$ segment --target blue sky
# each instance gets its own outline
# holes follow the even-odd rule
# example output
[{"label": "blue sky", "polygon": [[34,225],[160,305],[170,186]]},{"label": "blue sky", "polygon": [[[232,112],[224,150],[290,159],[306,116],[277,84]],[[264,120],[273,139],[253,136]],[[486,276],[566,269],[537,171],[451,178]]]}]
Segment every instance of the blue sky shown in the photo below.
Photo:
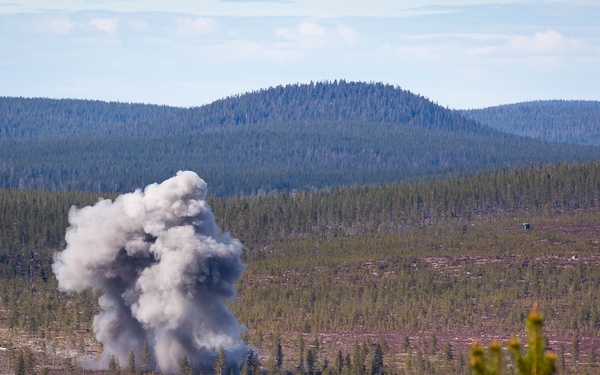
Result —
[{"label": "blue sky", "polygon": [[187,106],[202,105],[224,97],[281,84],[339,79],[382,82],[400,86],[451,108],[474,108],[539,99],[575,99],[600,100],[600,0],[564,1],[483,1],[455,0],[438,1],[330,0],[273,0],[267,1],[227,0],[166,1],[150,0],[0,0],[0,96],[74,98]]}]

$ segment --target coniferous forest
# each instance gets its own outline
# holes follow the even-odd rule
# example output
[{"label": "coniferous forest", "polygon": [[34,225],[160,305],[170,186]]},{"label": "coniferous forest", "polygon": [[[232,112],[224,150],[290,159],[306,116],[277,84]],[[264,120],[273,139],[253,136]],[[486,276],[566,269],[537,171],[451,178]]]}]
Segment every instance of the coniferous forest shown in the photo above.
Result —
[{"label": "coniferous forest", "polygon": [[[596,292],[600,277],[598,231],[600,224],[600,164],[592,163],[507,169],[437,182],[363,187],[353,187],[241,197],[210,197],[210,203],[222,227],[244,242],[247,268],[238,286],[239,295],[229,308],[248,329],[245,338],[260,354],[260,367],[265,371],[297,372],[300,365],[308,372],[368,373],[377,352],[387,373],[437,374],[470,373],[467,350],[473,338],[508,340],[512,334],[522,335],[524,320],[534,300],[539,302],[547,322],[544,328],[550,348],[558,355],[559,373],[595,373],[598,329],[600,313]],[[78,356],[96,354],[100,348],[89,328],[98,308],[93,294],[67,295],[58,292],[56,280],[50,269],[52,253],[64,245],[60,235],[66,228],[68,207],[91,204],[101,196],[97,193],[2,190],[0,195],[4,225],[1,234],[1,337],[3,366],[13,365],[23,350],[28,350],[36,369],[78,369]],[[523,221],[531,224],[530,230],[522,229]],[[339,354],[344,360],[336,365]]]},{"label": "coniferous forest", "polygon": [[598,147],[536,139],[499,131],[485,123],[467,119],[459,112],[444,108],[423,97],[394,86],[374,83],[336,81],[276,87],[223,99],[201,107],[183,109],[157,106],[89,101],[12,98],[0,98],[1,117],[0,134],[0,186],[11,189],[77,190],[127,192],[170,177],[178,170],[194,170],[209,183],[211,194],[223,196],[285,190],[426,180],[468,175],[483,170],[541,162],[551,163],[597,160],[600,155]]},{"label": "coniferous forest", "polygon": [[[471,374],[472,341],[494,349],[496,340],[505,348],[514,335],[527,345],[526,324],[535,301],[542,316],[545,348],[555,356],[556,374],[600,374],[600,332],[600,166],[598,148],[591,143],[565,139],[539,140],[517,135],[441,107],[424,98],[392,86],[340,81],[272,88],[224,99],[203,107],[185,109],[159,106],[67,100],[0,98],[0,350],[0,373],[31,374],[147,373],[148,353],[131,357],[126,364],[112,359],[103,373],[86,367],[86,358],[95,358],[103,351],[92,330],[93,317],[100,311],[97,293],[62,294],[51,268],[54,253],[64,249],[70,206],[83,207],[168,177],[179,169],[194,169],[209,184],[209,203],[221,229],[243,242],[246,267],[229,308],[246,328],[243,338],[252,348],[245,361],[231,368],[223,352],[215,353],[214,373],[278,374]],[[519,373],[510,359],[508,349],[501,349],[506,375]],[[587,110],[580,115],[588,119],[582,131],[593,133],[594,123]],[[180,360],[179,374],[193,373],[186,357]],[[563,109],[570,119],[580,112]],[[555,118],[560,105],[547,114]]]}]

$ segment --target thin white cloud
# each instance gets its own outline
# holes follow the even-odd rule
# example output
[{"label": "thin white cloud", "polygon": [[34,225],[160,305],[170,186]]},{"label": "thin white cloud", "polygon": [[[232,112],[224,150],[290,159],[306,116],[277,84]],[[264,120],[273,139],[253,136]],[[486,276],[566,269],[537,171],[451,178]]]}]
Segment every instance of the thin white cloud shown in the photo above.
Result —
[{"label": "thin white cloud", "polygon": [[443,50],[440,46],[426,45],[411,45],[409,46],[396,46],[394,50],[395,55],[397,59],[409,60],[434,61],[440,58]]},{"label": "thin white cloud", "polygon": [[335,33],[347,46],[351,46],[355,44],[356,44],[359,39],[359,35],[355,30],[350,27],[343,25],[336,27]]},{"label": "thin white cloud", "polygon": [[129,28],[137,32],[146,32],[150,30],[150,24],[147,22],[140,19],[133,19],[128,22],[128,24]]},{"label": "thin white cloud", "polygon": [[275,30],[275,36],[294,43],[306,49],[315,49],[339,46],[352,46],[359,40],[359,33],[350,27],[343,25],[335,27],[330,27],[322,26],[312,21],[306,21],[292,27],[280,27]]},{"label": "thin white cloud", "polygon": [[75,23],[65,17],[59,16],[61,17],[45,17],[41,19],[35,21],[32,28],[34,32],[42,34],[46,34],[65,35],[70,33],[75,27]]},{"label": "thin white cloud", "polygon": [[212,18],[202,17],[193,18],[187,17],[179,17],[175,19],[176,35],[179,37],[195,37],[200,36],[207,35],[215,31],[216,23]]},{"label": "thin white cloud", "polygon": [[496,53],[502,48],[496,45],[485,45],[487,46],[471,47],[467,48],[465,52],[465,56],[469,58],[472,58],[488,56]]},{"label": "thin white cloud", "polygon": [[563,54],[578,51],[585,49],[585,43],[576,39],[571,39],[554,30],[549,30],[542,32],[538,32],[533,35],[519,35],[510,39],[509,44],[509,48],[517,52],[543,54]]},{"label": "thin white cloud", "polygon": [[297,51],[287,49],[283,45],[245,40],[233,40],[227,42],[209,47],[210,53],[214,56],[220,56],[220,60],[225,61],[240,61],[240,59],[247,61],[255,61],[273,63],[278,64],[296,61],[301,58],[301,54]]},{"label": "thin white cloud", "polygon": [[113,18],[94,18],[89,20],[88,24],[93,27],[108,34],[112,35],[116,33],[118,28],[118,20]]}]

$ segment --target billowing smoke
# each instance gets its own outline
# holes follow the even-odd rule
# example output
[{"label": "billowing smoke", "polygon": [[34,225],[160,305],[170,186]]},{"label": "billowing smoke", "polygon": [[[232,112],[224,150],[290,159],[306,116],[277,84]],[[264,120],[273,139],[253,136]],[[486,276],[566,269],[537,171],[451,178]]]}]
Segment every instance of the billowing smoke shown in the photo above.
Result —
[{"label": "billowing smoke", "polygon": [[147,343],[153,358],[150,366],[165,371],[175,371],[182,357],[186,355],[195,368],[210,369],[219,348],[223,347],[230,361],[240,362],[246,353],[247,346],[241,339],[241,327],[226,305],[235,295],[235,285],[245,267],[240,258],[242,247],[239,241],[220,231],[215,222],[214,215],[205,201],[207,184],[194,172],[184,171],[160,184],[152,184],[141,190],[119,196],[115,201],[101,200],[93,206],[71,209],[69,216],[70,225],[66,234],[66,249],[55,254],[53,269],[62,291],[81,292],[89,288],[102,291],[99,303],[102,310],[94,319],[94,331],[98,340],[104,344],[104,361],[114,355],[124,366],[134,347],[138,366],[143,344]]}]

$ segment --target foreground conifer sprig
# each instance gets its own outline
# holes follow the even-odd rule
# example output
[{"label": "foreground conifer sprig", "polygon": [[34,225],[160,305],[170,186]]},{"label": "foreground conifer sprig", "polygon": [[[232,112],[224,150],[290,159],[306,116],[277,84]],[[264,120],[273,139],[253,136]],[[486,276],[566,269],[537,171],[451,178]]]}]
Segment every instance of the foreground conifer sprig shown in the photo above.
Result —
[{"label": "foreground conifer sprig", "polygon": [[[538,305],[536,301],[527,320],[526,326],[528,338],[528,348],[525,354],[522,353],[520,341],[514,336],[508,344],[508,349],[515,363],[516,371],[516,375],[550,375],[555,373],[556,369],[555,363],[556,359],[555,355],[545,351],[545,341],[542,334],[543,318],[538,311]],[[475,339],[470,351],[471,361],[471,367],[475,375],[501,375],[503,372],[502,346],[496,339],[492,342],[489,348],[489,355],[486,357],[482,348]]]}]

